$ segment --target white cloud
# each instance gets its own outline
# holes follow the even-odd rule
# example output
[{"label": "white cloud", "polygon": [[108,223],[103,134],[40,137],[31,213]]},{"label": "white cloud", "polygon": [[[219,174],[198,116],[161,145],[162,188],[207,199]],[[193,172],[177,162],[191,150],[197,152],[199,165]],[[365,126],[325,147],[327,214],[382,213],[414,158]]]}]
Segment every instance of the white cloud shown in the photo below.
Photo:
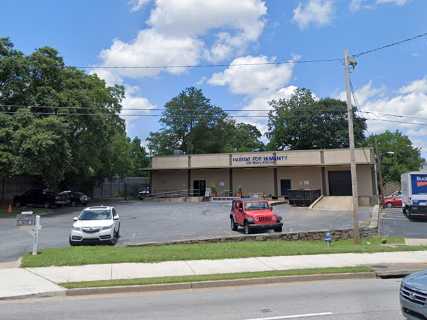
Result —
[{"label": "white cloud", "polygon": [[329,24],[333,17],[334,9],[334,4],[333,0],[310,0],[305,4],[300,2],[293,12],[293,20],[296,22],[300,29],[305,29],[311,24],[321,26]]},{"label": "white cloud", "polygon": [[364,9],[372,9],[379,5],[384,5],[388,4],[401,6],[405,5],[410,1],[408,0],[352,0],[350,3],[350,10],[354,12],[357,11]]},{"label": "white cloud", "polygon": [[[157,107],[153,104],[146,98],[142,96],[138,95],[140,88],[136,86],[125,86],[126,94],[125,98],[122,103],[123,108],[120,115],[126,122],[127,131],[129,130],[131,125],[142,118],[134,115],[140,115],[149,114],[150,110]],[[140,110],[142,109],[149,109],[147,110]]]},{"label": "white cloud", "polygon": [[376,3],[379,4],[392,4],[402,6],[409,2],[409,0],[377,0]]},{"label": "white cloud", "polygon": [[[385,95],[385,88],[373,88],[371,81],[356,92],[362,111],[371,112],[362,114],[368,119],[368,130],[371,132],[380,133],[386,130],[399,130],[410,137],[417,147],[426,147],[427,140],[423,138],[427,135],[427,131],[424,125],[415,125],[409,123],[425,123],[427,118],[427,78],[415,80],[399,89],[394,95]],[[408,117],[400,117],[390,116],[390,114],[402,116],[410,116]]]},{"label": "white cloud", "polygon": [[412,82],[408,85],[403,87],[398,91],[403,94],[418,93],[422,93],[427,94],[427,77],[424,78],[419,80],[416,80]]},{"label": "white cloud", "polygon": [[[189,65],[198,63],[202,50],[203,43],[191,37],[179,36],[167,36],[152,29],[148,29],[139,32],[137,37],[132,43],[127,43],[120,40],[114,40],[113,45],[108,49],[103,50],[100,55],[104,65],[117,66],[153,66],[176,65]],[[133,78],[147,76],[153,76],[160,73],[162,69],[152,69],[148,68],[144,69],[139,68],[133,69],[115,69],[114,72],[119,75]],[[173,74],[178,74],[184,72],[186,68],[170,68],[166,70]]]},{"label": "white cloud", "polygon": [[131,11],[134,12],[139,11],[145,8],[147,5],[151,0],[130,0],[129,3],[131,6]]},{"label": "white cloud", "polygon": [[[229,86],[232,93],[250,96],[256,96],[269,94],[278,90],[291,80],[294,64],[283,64],[279,65],[275,64],[267,64],[276,62],[275,58],[268,58],[264,56],[247,56],[234,59],[228,68],[223,72],[215,73],[208,81],[209,84],[219,86]],[[262,65],[238,66],[234,66],[240,64],[254,64],[256,63]]]},{"label": "white cloud", "polygon": [[[242,54],[250,43],[256,42],[264,29],[264,19],[267,9],[263,0],[241,0],[237,1],[221,0],[210,1],[200,0],[156,0],[147,22],[148,28],[140,31],[135,39],[130,42],[125,42],[118,39],[114,40],[111,47],[101,52],[102,65],[135,66],[191,65],[199,63],[201,59],[218,62],[228,58],[235,54]],[[134,77],[154,76],[160,73],[161,69],[117,69],[112,72],[121,77]],[[174,74],[185,72],[186,68],[169,68],[162,70]],[[148,1],[136,0],[131,3],[137,8],[146,5]],[[207,35],[215,37],[213,43],[209,43]]]},{"label": "white cloud", "polygon": [[[274,99],[289,97],[294,93],[297,87],[288,85],[292,77],[294,64],[266,64],[275,62],[275,58],[268,58],[264,56],[247,56],[245,57],[236,58],[224,72],[215,73],[208,81],[209,84],[217,86],[228,86],[230,91],[235,94],[243,95],[246,100],[246,104],[238,114],[242,116],[248,115],[255,116],[267,116],[267,111],[271,109],[268,102]],[[256,118],[240,117],[236,117],[237,120],[255,125],[259,128],[262,133],[265,133],[266,129],[267,118],[261,117]],[[232,67],[233,65],[240,64],[246,64],[249,63],[264,63],[264,65]],[[248,111],[256,109],[262,111]]]},{"label": "white cloud", "polygon": [[[378,98],[384,96],[385,92],[385,88],[384,87],[374,88],[372,84],[372,80],[367,83],[360,88],[355,91],[355,95],[357,99],[359,104],[363,106],[365,103],[374,98]],[[345,92],[341,92],[336,98],[342,100],[342,101],[346,101],[346,94]]]}]

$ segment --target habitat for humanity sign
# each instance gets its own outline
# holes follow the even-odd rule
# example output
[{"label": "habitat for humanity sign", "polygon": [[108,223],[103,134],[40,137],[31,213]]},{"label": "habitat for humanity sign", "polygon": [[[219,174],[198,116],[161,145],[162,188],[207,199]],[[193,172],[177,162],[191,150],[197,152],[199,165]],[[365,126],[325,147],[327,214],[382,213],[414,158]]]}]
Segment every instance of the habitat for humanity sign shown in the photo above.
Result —
[{"label": "habitat for humanity sign", "polygon": [[279,155],[270,154],[272,155],[233,155],[232,158],[232,166],[257,166],[272,165],[274,164],[278,161],[283,161],[287,160],[287,156],[286,155],[282,155],[278,156]]}]

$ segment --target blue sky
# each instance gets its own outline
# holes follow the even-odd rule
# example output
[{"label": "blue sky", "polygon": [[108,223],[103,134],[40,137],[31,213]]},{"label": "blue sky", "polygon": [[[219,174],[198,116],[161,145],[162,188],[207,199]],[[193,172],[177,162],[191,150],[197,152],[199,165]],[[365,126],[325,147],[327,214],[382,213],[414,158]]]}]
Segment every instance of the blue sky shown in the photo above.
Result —
[{"label": "blue sky", "polygon": [[[422,0],[243,0],[236,1],[222,0],[106,0],[40,1],[2,0],[0,14],[0,36],[9,36],[19,50],[29,53],[38,47],[51,46],[59,50],[68,65],[79,66],[132,65],[156,65],[252,63],[294,59],[298,60],[342,57],[344,47],[354,53],[427,31],[426,20],[427,2]],[[87,70],[97,73],[111,84],[118,83],[125,85],[128,91],[125,107],[149,108],[159,107],[188,86],[200,86],[213,103],[226,109],[268,109],[268,100],[289,95],[297,87],[309,87],[318,97],[339,96],[343,90],[343,72],[341,63],[288,65],[247,67],[157,70],[111,71],[103,69]],[[367,115],[384,121],[368,121],[370,132],[380,132],[386,129],[400,129],[410,136],[414,143],[427,151],[426,126],[390,122],[386,120],[427,122],[427,100],[427,38],[425,38],[360,58],[352,79],[361,108],[376,113]],[[149,132],[159,128],[158,118],[140,118],[128,120],[128,135],[145,138]],[[265,121],[261,119],[240,118],[265,129]],[[422,119],[389,117],[385,113],[410,115]]]}]

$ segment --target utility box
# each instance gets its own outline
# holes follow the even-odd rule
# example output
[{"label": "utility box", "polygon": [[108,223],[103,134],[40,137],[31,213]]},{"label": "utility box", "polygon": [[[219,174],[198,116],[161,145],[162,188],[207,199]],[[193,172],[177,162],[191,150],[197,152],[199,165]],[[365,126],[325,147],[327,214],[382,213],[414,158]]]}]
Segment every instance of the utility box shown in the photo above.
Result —
[{"label": "utility box", "polygon": [[427,172],[416,171],[402,174],[401,177],[402,205],[402,209],[404,214],[409,218],[420,216],[427,216]]}]

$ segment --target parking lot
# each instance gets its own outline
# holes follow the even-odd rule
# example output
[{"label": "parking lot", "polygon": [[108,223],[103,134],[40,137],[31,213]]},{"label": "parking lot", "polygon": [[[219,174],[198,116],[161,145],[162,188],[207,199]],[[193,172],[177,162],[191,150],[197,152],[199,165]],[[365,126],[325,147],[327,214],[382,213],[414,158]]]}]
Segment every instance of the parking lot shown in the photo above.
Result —
[{"label": "parking lot", "polygon": [[[113,203],[119,213],[121,222],[121,236],[119,244],[178,240],[239,234],[230,230],[228,217],[230,210],[230,202],[216,203],[174,203],[147,201],[129,201]],[[287,205],[274,206],[274,211],[285,219],[283,232],[338,229],[351,227],[351,213],[338,211],[320,211],[297,207],[291,207]],[[57,209],[52,211],[53,215],[42,217],[42,229],[40,235],[40,248],[68,246],[68,235],[73,222],[73,217],[78,215],[82,208],[68,208]],[[2,234],[2,240],[0,244],[0,261],[9,261],[14,260],[31,249],[32,238],[29,230],[20,230],[15,227],[15,219],[0,219],[0,234]],[[360,213],[361,220],[367,221],[370,216],[370,208],[361,208]]]},{"label": "parking lot", "polygon": [[380,226],[380,231],[382,235],[393,236],[399,236],[409,238],[427,238],[427,219],[423,219],[411,220],[404,216],[401,208],[386,208],[383,213]]}]

